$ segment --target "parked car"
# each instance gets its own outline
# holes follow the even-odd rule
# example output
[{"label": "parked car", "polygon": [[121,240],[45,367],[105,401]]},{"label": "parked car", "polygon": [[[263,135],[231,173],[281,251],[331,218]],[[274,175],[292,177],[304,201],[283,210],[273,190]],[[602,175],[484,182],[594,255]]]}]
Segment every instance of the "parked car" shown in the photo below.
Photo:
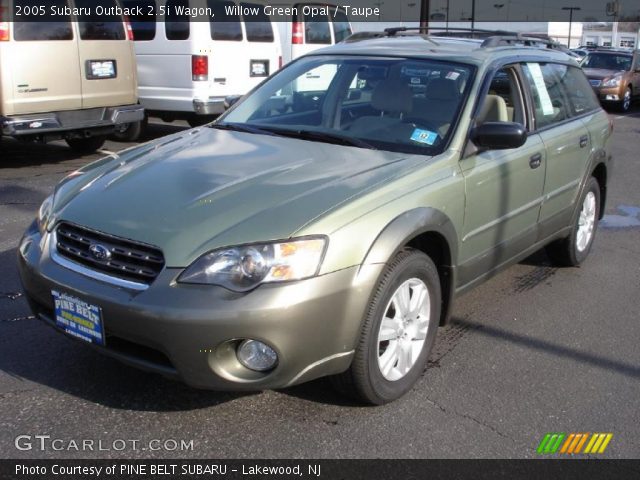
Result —
[{"label": "parked car", "polygon": [[574,48],[576,49],[571,49],[571,52],[581,59],[583,59],[589,52],[589,50],[580,48]]},{"label": "parked car", "polygon": [[[156,140],[81,168],[62,181],[45,201],[19,244],[19,271],[29,304],[38,319],[122,361],[181,380],[195,387],[234,390],[282,388],[330,375],[339,389],[365,402],[382,405],[407,393],[423,373],[439,327],[451,316],[454,298],[543,247],[557,265],[580,265],[588,256],[603,212],[611,169],[610,136],[613,128],[577,63],[546,40],[523,45],[521,37],[495,36],[484,40],[438,38],[391,30],[312,52],[290,63],[209,125]],[[318,92],[296,91],[299,80],[314,69],[329,77]]]},{"label": "parked car", "polygon": [[[131,16],[138,67],[140,102],[149,114],[170,122],[177,119],[186,119],[193,127],[212,120],[225,110],[225,97],[244,95],[281,66],[282,56],[278,30],[263,12],[262,6],[247,2],[238,3],[224,0],[123,0],[126,7],[142,6],[143,16]],[[186,13],[179,16],[177,6],[188,8],[210,7],[218,18],[224,16],[225,21],[196,21]],[[145,123],[120,130],[118,139],[130,141],[139,138]],[[252,16],[252,21],[246,21],[242,15],[227,14],[224,8],[239,7],[246,9],[257,9],[257,14]]]},{"label": "parked car", "polygon": [[601,102],[606,105],[612,105],[624,112],[629,111],[633,100],[640,95],[640,50],[597,49],[589,52],[581,63],[583,69]]},{"label": "parked car", "polygon": [[[137,122],[144,117],[143,107],[137,104],[137,84],[135,58],[128,25],[120,15],[89,16],[85,15],[53,14],[49,7],[65,8],[74,5],[80,8],[96,4],[93,0],[75,0],[73,4],[65,0],[55,0],[39,6],[28,0],[1,0],[0,17],[0,130],[2,135],[29,141],[47,141],[65,139],[70,147],[82,153],[90,153],[100,148],[108,135],[119,125]],[[105,8],[117,6],[116,0],[99,0]],[[21,20],[14,22],[10,12],[19,13]]]}]

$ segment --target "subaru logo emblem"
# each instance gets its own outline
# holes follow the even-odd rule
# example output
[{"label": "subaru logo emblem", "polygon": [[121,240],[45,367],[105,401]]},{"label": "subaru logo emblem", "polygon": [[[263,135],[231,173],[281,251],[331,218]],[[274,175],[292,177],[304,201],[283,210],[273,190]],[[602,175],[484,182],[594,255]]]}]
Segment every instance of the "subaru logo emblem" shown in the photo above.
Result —
[{"label": "subaru logo emblem", "polygon": [[111,253],[108,248],[102,245],[98,244],[90,244],[89,250],[93,257],[97,260],[104,261],[110,259]]}]

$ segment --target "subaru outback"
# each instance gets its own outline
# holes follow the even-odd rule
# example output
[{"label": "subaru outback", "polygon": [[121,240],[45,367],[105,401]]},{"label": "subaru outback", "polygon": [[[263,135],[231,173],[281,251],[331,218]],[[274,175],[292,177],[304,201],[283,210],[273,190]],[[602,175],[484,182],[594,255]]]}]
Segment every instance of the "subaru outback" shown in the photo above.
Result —
[{"label": "subaru outback", "polygon": [[[613,127],[578,64],[549,41],[498,35],[481,40],[431,37],[419,31],[389,30],[384,33],[360,34],[343,43],[301,57],[265,81],[212,124],[159,139],[100,160],[68,175],[44,202],[19,247],[19,269],[29,303],[36,316],[57,329],[127,363],[208,389],[247,390],[282,388],[330,375],[339,389],[367,403],[382,404],[404,395],[423,373],[438,330],[451,314],[455,297],[544,246],[555,263],[570,266],[581,264],[589,254],[604,206],[611,166],[608,144]],[[307,77],[314,76],[314,89],[309,91]]]}]

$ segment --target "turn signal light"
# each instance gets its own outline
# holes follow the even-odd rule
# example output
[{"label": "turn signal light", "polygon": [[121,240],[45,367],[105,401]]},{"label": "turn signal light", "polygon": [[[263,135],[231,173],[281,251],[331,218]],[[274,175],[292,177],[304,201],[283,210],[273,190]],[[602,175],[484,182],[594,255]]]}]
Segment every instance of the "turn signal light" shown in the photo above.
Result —
[{"label": "turn signal light", "polygon": [[204,81],[208,80],[208,56],[204,55],[192,55],[192,77],[193,81]]},{"label": "turn signal light", "polygon": [[303,38],[303,23],[301,22],[293,22],[292,27],[292,44],[303,44],[304,39]]}]

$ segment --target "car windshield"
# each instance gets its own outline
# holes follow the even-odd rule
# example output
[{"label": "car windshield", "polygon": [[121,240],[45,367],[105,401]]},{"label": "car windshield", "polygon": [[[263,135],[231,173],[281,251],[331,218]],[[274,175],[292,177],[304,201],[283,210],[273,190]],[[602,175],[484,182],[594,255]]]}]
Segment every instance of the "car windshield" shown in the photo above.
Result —
[{"label": "car windshield", "polygon": [[308,140],[399,152],[435,155],[443,150],[454,129],[460,111],[469,91],[473,72],[473,66],[438,61],[400,58],[351,57],[322,55],[302,58],[273,76],[221,118],[213,127],[296,137]]},{"label": "car windshield", "polygon": [[608,53],[589,53],[586,57],[582,65],[583,68],[605,69],[619,71],[626,71],[631,70],[632,56],[628,55],[619,55]]}]

